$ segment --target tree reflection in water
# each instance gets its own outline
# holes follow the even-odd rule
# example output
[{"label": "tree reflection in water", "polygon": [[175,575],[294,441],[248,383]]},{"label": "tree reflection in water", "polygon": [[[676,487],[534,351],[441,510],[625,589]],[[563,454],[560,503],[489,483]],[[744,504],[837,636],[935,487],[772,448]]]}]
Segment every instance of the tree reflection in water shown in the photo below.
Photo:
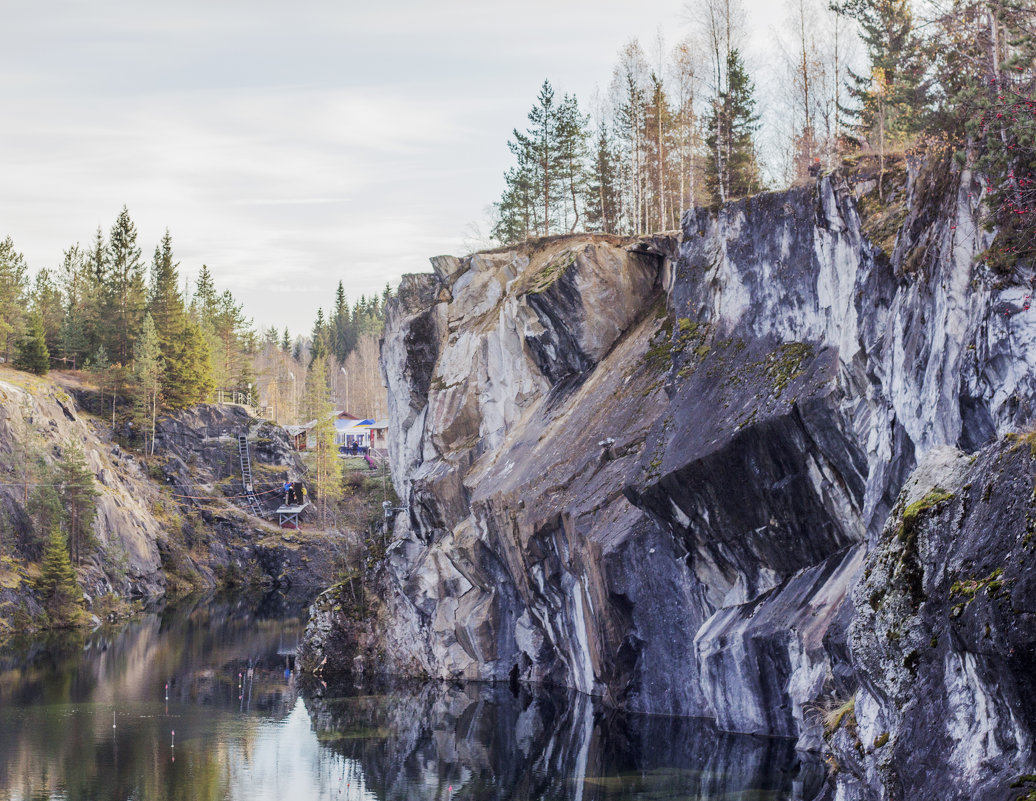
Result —
[{"label": "tree reflection in water", "polygon": [[291,653],[305,622],[305,604],[267,598],[199,602],[88,635],[53,637],[6,650],[0,657],[0,798],[133,799],[164,801],[226,799],[379,799],[383,801],[533,799],[608,801],[623,799],[812,799],[824,781],[821,763],[796,754],[790,741],[720,734],[703,721],[617,714],[576,693],[512,691],[506,686],[398,682],[375,689],[327,686],[310,678],[298,691]]}]

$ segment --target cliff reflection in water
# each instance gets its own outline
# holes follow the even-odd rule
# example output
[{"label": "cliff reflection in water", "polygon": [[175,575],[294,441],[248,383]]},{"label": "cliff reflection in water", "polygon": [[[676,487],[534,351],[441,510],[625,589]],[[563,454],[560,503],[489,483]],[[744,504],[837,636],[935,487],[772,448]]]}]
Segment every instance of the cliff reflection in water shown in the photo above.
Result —
[{"label": "cliff reflection in water", "polygon": [[707,720],[610,713],[589,697],[573,692],[513,692],[504,685],[427,683],[397,686],[390,693],[334,697],[335,689],[307,686],[304,695],[319,739],[330,749],[362,767],[365,788],[384,801],[419,799],[570,799],[578,801],[633,799],[812,800],[820,791],[825,775],[819,759],[796,753],[791,740],[727,734],[716,731]]},{"label": "cliff reflection in water", "polygon": [[612,800],[627,799],[811,799],[824,779],[819,762],[800,763],[790,741],[721,735],[699,721],[609,714],[583,695],[513,693],[505,686],[406,683],[367,691],[296,681],[291,653],[303,624],[304,609],[240,601],[207,603],[144,617],[121,628],[30,644],[0,654],[0,799],[265,799],[379,799],[385,801],[532,799]]}]

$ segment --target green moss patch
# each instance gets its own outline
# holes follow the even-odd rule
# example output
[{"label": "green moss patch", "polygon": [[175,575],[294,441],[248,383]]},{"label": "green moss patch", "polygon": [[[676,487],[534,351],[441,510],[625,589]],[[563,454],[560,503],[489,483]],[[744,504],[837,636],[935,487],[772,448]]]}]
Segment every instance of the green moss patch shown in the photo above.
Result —
[{"label": "green moss patch", "polygon": [[916,541],[917,527],[919,522],[928,511],[953,498],[954,494],[937,487],[929,492],[922,498],[906,507],[898,532],[898,539],[904,543],[912,544]]},{"label": "green moss patch", "polygon": [[578,257],[577,251],[566,250],[550,258],[531,278],[527,290],[527,294],[540,294],[546,291],[555,284],[576,261]]}]

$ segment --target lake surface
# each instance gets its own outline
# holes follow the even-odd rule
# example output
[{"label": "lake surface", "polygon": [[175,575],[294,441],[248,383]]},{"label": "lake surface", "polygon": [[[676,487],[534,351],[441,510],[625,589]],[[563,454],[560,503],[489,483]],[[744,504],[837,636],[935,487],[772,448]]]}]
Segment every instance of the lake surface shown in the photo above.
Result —
[{"label": "lake surface", "polygon": [[450,801],[561,799],[568,801],[685,800],[770,801],[814,798],[825,775],[820,761],[797,754],[789,741],[721,734],[702,721],[616,714],[573,692],[536,693],[495,685],[400,683],[374,690],[332,686],[295,676],[292,653],[304,627],[304,609],[269,598],[260,601],[214,601],[147,616],[121,627],[9,649],[0,656],[0,799],[166,799],[179,801],[220,799]]}]

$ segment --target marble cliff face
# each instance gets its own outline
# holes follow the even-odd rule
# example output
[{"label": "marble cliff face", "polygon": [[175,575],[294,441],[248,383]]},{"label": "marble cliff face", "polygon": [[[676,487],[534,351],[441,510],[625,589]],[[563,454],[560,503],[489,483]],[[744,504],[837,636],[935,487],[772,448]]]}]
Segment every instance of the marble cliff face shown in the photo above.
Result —
[{"label": "marble cliff face", "polygon": [[398,513],[384,577],[384,608],[377,627],[379,663],[355,668],[441,677],[547,683],[573,688],[630,711],[709,717],[723,730],[793,736],[801,749],[826,749],[839,768],[828,791],[842,798],[996,798],[1032,759],[1034,638],[1033,598],[1024,569],[1033,525],[1032,455],[1021,439],[1004,438],[1029,423],[1036,391],[1036,312],[1025,309],[1028,283],[991,274],[977,257],[990,239],[977,223],[981,178],[908,164],[881,196],[865,170],[842,170],[809,185],[684,214],[682,232],[633,239],[572,235],[460,259],[437,257],[432,274],[406,276],[389,313],[382,354],[391,407],[390,450],[395,487],[407,510]]}]

